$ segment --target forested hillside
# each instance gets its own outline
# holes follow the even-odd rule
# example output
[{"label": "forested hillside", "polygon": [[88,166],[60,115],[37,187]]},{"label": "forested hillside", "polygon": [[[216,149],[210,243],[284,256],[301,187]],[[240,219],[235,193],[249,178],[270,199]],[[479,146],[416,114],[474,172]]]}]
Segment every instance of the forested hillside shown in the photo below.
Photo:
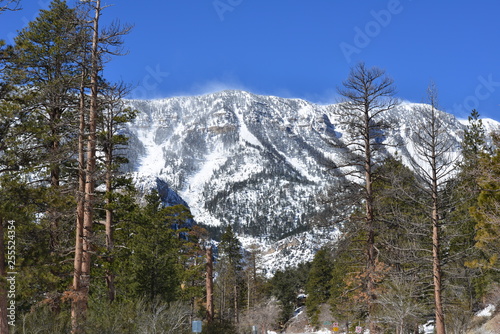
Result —
[{"label": "forested hillside", "polygon": [[[252,326],[260,333],[287,331],[294,316],[306,309],[307,323],[302,329],[311,331],[335,322],[343,332],[369,329],[370,333],[417,333],[423,324],[432,323],[437,333],[468,333],[484,324],[475,314],[489,305],[499,306],[500,204],[500,128],[496,121],[487,127],[476,110],[472,110],[466,126],[439,109],[437,88],[430,83],[425,104],[401,103],[396,96],[396,83],[381,69],[357,63],[338,90],[338,104],[323,106],[296,99],[262,96],[240,91],[225,91],[209,95],[149,101],[127,99],[132,87],[127,83],[107,81],[106,66],[115,56],[125,56],[123,40],[133,27],[119,24],[102,26],[109,7],[100,0],[80,1],[74,8],[64,0],[55,0],[17,34],[12,44],[0,40],[0,333],[190,333],[192,320],[203,321],[203,333],[252,333]],[[19,1],[0,0],[0,17],[21,9]],[[500,327],[491,324],[490,332],[500,332]]]}]

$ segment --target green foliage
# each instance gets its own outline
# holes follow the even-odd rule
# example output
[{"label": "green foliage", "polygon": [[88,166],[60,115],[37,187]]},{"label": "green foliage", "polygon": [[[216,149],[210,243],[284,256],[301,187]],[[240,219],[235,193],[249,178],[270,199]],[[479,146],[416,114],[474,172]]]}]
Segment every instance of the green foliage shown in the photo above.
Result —
[{"label": "green foliage", "polygon": [[342,322],[352,322],[355,320],[363,320],[366,315],[366,296],[364,292],[362,278],[364,254],[360,248],[363,238],[363,229],[357,229],[349,225],[349,229],[344,231],[343,235],[336,244],[335,251],[332,256],[333,260],[332,266],[330,286],[330,298],[329,300],[330,308],[333,318]]},{"label": "green foliage", "polygon": [[110,303],[106,298],[93,298],[89,304],[90,308],[88,316],[85,323],[85,329],[86,333],[93,333],[112,334],[117,333],[130,334],[137,333],[139,330],[138,318],[143,308],[142,301],[123,301],[114,303]]},{"label": "green foliage", "polygon": [[202,334],[237,334],[238,332],[235,326],[230,321],[226,321],[222,320],[223,321],[217,321],[209,323],[204,325],[202,329]]},{"label": "green foliage", "polygon": [[76,92],[78,88],[80,67],[78,61],[80,54],[80,44],[77,39],[80,26],[75,10],[68,7],[65,1],[54,0],[48,10],[42,10],[39,16],[25,28],[21,30],[15,40],[14,55],[10,60],[10,65],[6,76],[12,84],[28,88],[18,92],[25,107],[30,109],[30,117],[36,125],[36,137],[42,148],[46,149],[45,159],[54,170],[56,163],[63,165],[63,160],[68,158],[67,145],[69,141],[62,141],[62,138],[74,138],[75,129],[71,124],[76,106]]},{"label": "green foliage", "polygon": [[217,273],[217,277],[214,282],[214,295],[219,301],[215,303],[219,310],[219,317],[223,320],[231,320],[236,318],[239,310],[241,310],[244,302],[245,290],[243,264],[243,254],[241,244],[234,233],[231,226],[227,226],[221,237],[221,240],[218,246],[219,255],[216,261],[214,268]]},{"label": "green foliage", "polygon": [[[15,270],[7,270],[20,272],[16,283],[18,300],[17,305],[19,310],[29,310],[34,304],[43,301],[55,308],[59,307],[61,295],[67,287],[69,277],[67,273],[71,271],[69,263],[64,262],[60,253],[55,253],[48,242],[51,238],[50,231],[44,223],[44,219],[35,217],[39,211],[40,203],[45,199],[42,195],[45,190],[32,187],[24,182],[20,176],[13,173],[3,173],[0,178],[0,218],[4,226],[4,245],[8,245],[8,241],[15,242],[16,257]],[[10,225],[14,228],[15,236],[8,235],[7,231]],[[9,220],[13,224],[6,224]]]},{"label": "green foliage", "polygon": [[282,307],[282,312],[279,321],[283,324],[292,316],[294,311],[297,307],[302,306],[301,302],[298,298],[299,294],[305,293],[307,280],[311,264],[309,263],[303,263],[294,268],[288,268],[282,271],[277,271],[270,281],[270,293],[278,300]]},{"label": "green foliage", "polygon": [[374,206],[379,218],[377,222],[377,238],[379,253],[379,261],[389,267],[399,277],[401,272],[418,272],[425,273],[425,269],[427,252],[425,250],[431,248],[431,227],[428,221],[426,213],[422,212],[425,205],[422,201],[425,196],[414,173],[398,159],[388,158],[380,167],[379,173],[380,177],[376,179],[373,186],[375,195]]},{"label": "green foliage", "polygon": [[468,125],[464,132],[462,144],[462,150],[463,160],[462,165],[471,168],[477,167],[478,159],[486,150],[485,130],[481,119],[478,111],[474,109],[471,114],[468,118]]},{"label": "green foliage", "polygon": [[349,220],[341,227],[342,235],[333,249],[331,266],[330,295],[329,301],[333,318],[343,323],[362,322],[367,319],[369,298],[366,288],[368,275],[374,284],[374,291],[379,296],[372,307],[371,316],[382,318],[385,308],[397,300],[384,300],[389,296],[397,296],[395,288],[404,289],[411,286],[414,291],[405,295],[407,305],[412,305],[419,310],[422,303],[426,303],[428,299],[420,300],[415,297],[427,293],[429,278],[425,269],[428,263],[424,258],[428,254],[424,251],[429,243],[429,229],[422,225],[424,219],[417,209],[419,205],[412,199],[420,197],[420,191],[414,174],[397,159],[389,158],[378,165],[373,185],[373,210],[376,218],[374,222],[376,254],[375,265],[371,272],[367,272],[363,264],[366,260],[366,240],[369,235],[362,218],[363,209],[353,212]]},{"label": "green foliage", "polygon": [[39,16],[20,32],[13,47],[2,49],[0,108],[0,157],[1,190],[8,199],[4,211],[10,211],[16,215],[18,247],[23,250],[17,252],[19,270],[24,272],[19,281],[22,301],[19,305],[27,308],[43,299],[58,308],[60,297],[70,282],[71,264],[67,259],[69,250],[74,246],[74,189],[72,184],[74,173],[74,153],[73,149],[75,92],[78,65],[79,47],[76,38],[78,23],[75,10],[68,7],[64,1],[53,1],[48,10],[41,11]]},{"label": "green foliage", "polygon": [[332,274],[333,260],[331,257],[331,250],[323,248],[316,253],[311,265],[306,285],[306,293],[308,297],[306,301],[307,313],[313,326],[319,326],[319,321],[320,305],[328,302],[330,298]]},{"label": "green foliage", "polygon": [[[69,306],[64,294],[71,284],[72,263],[71,258],[75,235],[74,222],[77,165],[76,154],[78,95],[85,61],[88,26],[64,0],[53,0],[48,8],[18,34],[13,47],[0,42],[0,222],[14,221],[16,234],[17,307],[20,317],[14,333],[62,333],[70,331]],[[184,206],[164,207],[155,191],[140,200],[129,179],[121,175],[120,166],[128,161],[118,153],[129,143],[123,132],[124,125],[135,117],[136,111],[125,108],[121,99],[127,90],[124,86],[110,84],[100,77],[98,149],[105,154],[98,161],[97,185],[106,184],[105,173],[112,178],[110,187],[95,197],[95,219],[103,221],[105,209],[114,212],[115,248],[107,249],[103,226],[97,224],[91,241],[93,260],[90,306],[86,324],[87,333],[189,333],[188,319],[204,297],[204,254],[198,243],[207,231],[183,226],[192,216]],[[371,152],[351,157],[347,164],[369,167],[354,170],[371,174],[368,186],[373,180],[373,193],[354,184],[355,189],[343,189],[359,207],[346,222],[335,250],[320,249],[311,263],[277,272],[267,284],[268,293],[276,297],[282,306],[281,323],[285,323],[301,303],[297,295],[306,292],[309,296],[306,302],[311,322],[318,326],[319,305],[329,301],[335,320],[348,322],[365,320],[368,312],[367,280],[374,285],[373,295],[378,295],[376,311],[380,321],[401,328],[414,328],[429,313],[431,277],[428,258],[430,226],[424,207],[429,204],[415,175],[396,158],[378,162],[379,155],[370,156]],[[455,317],[448,321],[450,326],[466,326],[472,310],[499,278],[500,220],[500,134],[494,136],[496,150],[486,148],[485,131],[478,112],[473,110],[464,135],[459,175],[439,190],[445,194],[448,207],[439,214],[446,224],[441,237],[444,258],[446,307]],[[245,267],[243,248],[229,226],[220,237],[215,291],[219,320],[205,326],[202,333],[237,333],[232,321],[243,311],[257,311],[260,279],[255,264]],[[349,128],[352,142],[362,153],[366,143],[376,152],[381,148],[384,125],[376,116],[385,110],[373,105],[372,116],[363,114],[366,105],[349,84],[360,84],[352,77],[341,94],[352,102],[341,106],[348,117],[340,121]],[[388,98],[386,108],[392,108],[393,82],[376,69],[367,70],[361,64],[357,69],[388,85],[386,90],[367,92],[370,96]],[[110,272],[116,276],[117,299],[112,304],[106,300],[105,275]],[[373,217],[366,216],[361,190],[371,193],[363,199],[373,206]],[[367,266],[367,245],[376,247],[374,265]],[[282,170],[263,171],[256,179]],[[286,235],[295,231],[280,230],[272,234]],[[363,122],[363,116],[368,116],[374,122]],[[372,241],[367,235],[376,230]],[[245,186],[243,181],[233,191]],[[208,206],[221,204],[214,200]],[[333,215],[325,212],[328,220]],[[10,237],[4,233],[4,242]]]},{"label": "green foliage", "polygon": [[64,84],[75,82],[76,78],[71,78],[71,74],[76,74],[78,70],[77,61],[77,52],[80,44],[75,43],[81,23],[78,19],[75,10],[67,6],[66,1],[58,0],[53,0],[47,10],[41,10],[39,16],[29,23],[27,27],[20,31],[15,39],[16,47],[16,68],[12,69],[18,80],[23,84],[31,84],[35,86],[45,86],[50,89],[41,93],[63,92],[75,87],[74,83],[64,88]]},{"label": "green foliage", "polygon": [[196,225],[189,229],[182,229],[177,231],[178,235],[182,236],[181,240],[182,240],[178,253],[178,258],[181,265],[181,272],[179,276],[181,281],[181,285],[180,300],[193,302],[195,300],[200,300],[206,295],[205,290],[205,276],[206,267],[205,250],[199,245],[200,239],[205,240],[207,239],[207,231]]},{"label": "green foliage", "polygon": [[221,241],[219,245],[219,250],[221,254],[221,258],[223,258],[228,261],[229,265],[236,271],[242,271],[242,262],[243,257],[241,244],[235,235],[233,231],[231,226],[227,226],[225,232],[221,237]]},{"label": "green foliage", "polygon": [[135,215],[123,228],[120,234],[124,240],[118,239],[118,242],[123,242],[126,246],[119,255],[120,270],[117,279],[117,284],[121,284],[126,289],[125,293],[135,297],[145,296],[150,301],[160,298],[164,300],[177,300],[181,293],[181,279],[182,265],[179,261],[179,251],[183,242],[179,231],[174,231],[173,226],[184,224],[191,216],[188,209],[180,205],[163,208],[159,196],[155,191],[146,196],[146,203],[145,207],[138,209]]},{"label": "green foliage", "polygon": [[[47,10],[41,10],[39,16],[20,32],[13,47],[6,47],[4,41],[0,42],[0,165],[0,218],[3,223],[12,218],[16,224],[17,240],[18,298],[19,312],[27,312],[26,321],[39,322],[39,316],[53,311],[64,319],[69,306],[68,300],[73,268],[72,264],[75,236],[76,181],[80,167],[76,161],[76,144],[79,132],[78,125],[80,84],[88,94],[84,68],[88,64],[89,24],[80,19],[78,12],[62,0],[53,0]],[[188,209],[182,206],[163,207],[157,192],[146,196],[146,203],[142,207],[130,180],[121,174],[120,165],[128,161],[122,156],[128,140],[123,131],[125,124],[135,117],[136,111],[125,108],[122,99],[128,88],[124,85],[111,85],[103,78],[99,78],[99,99],[97,147],[103,154],[98,156],[98,169],[94,176],[97,186],[107,185],[105,193],[97,187],[93,205],[95,222],[91,242],[92,247],[91,298],[87,329],[97,333],[134,332],[134,327],[121,320],[128,318],[138,322],[139,316],[132,316],[132,305],[136,299],[145,298],[143,310],[133,310],[138,314],[152,312],[155,316],[141,320],[144,329],[153,324],[163,327],[161,332],[151,327],[148,332],[182,333],[184,328],[171,329],[171,320],[166,317],[169,304],[179,300],[190,301],[192,307],[203,295],[203,277],[204,261],[198,241],[203,232],[184,227],[192,217]],[[101,223],[108,212],[112,212],[112,225],[115,234],[114,247],[108,247],[104,227]],[[105,279],[114,276],[117,293],[116,304],[105,304],[107,289]],[[112,28],[106,32],[117,33],[106,40],[117,47],[121,32],[114,32]],[[68,332],[66,324],[46,328],[52,332]],[[192,311],[185,305],[175,304],[178,309]],[[47,305],[47,310],[40,308],[40,304]],[[59,317],[47,315],[52,321]]]},{"label": "green foliage", "polygon": [[432,304],[432,292],[430,288],[432,283],[431,264],[428,250],[432,250],[431,235],[432,229],[426,209],[427,197],[415,174],[398,159],[388,158],[381,167],[380,176],[374,184],[376,197],[375,206],[380,218],[378,238],[379,244],[379,258],[383,275],[379,285],[380,297],[377,303],[377,311],[376,315],[383,323],[390,324],[390,328],[397,328],[399,332],[406,330],[412,330],[424,315],[431,312],[428,306]]},{"label": "green foliage", "polygon": [[454,181],[449,184],[452,200],[455,204],[453,211],[447,214],[447,220],[453,222],[445,232],[445,240],[449,240],[446,251],[453,260],[447,262],[445,267],[447,272],[446,283],[449,288],[444,291],[445,300],[448,310],[455,315],[447,318],[448,328],[454,328],[458,332],[469,326],[473,313],[478,307],[487,289],[488,273],[473,264],[482,257],[481,253],[474,247],[476,235],[476,220],[471,213],[471,208],[477,207],[480,190],[479,180],[481,172],[481,160],[489,154],[486,146],[485,131],[478,112],[474,109],[469,117],[469,123],[464,132],[464,138],[462,144],[462,160],[458,165],[459,169]]},{"label": "green foliage", "polygon": [[499,255],[498,250],[500,246],[499,240],[500,232],[500,191],[500,134],[494,134],[494,143],[497,148],[491,155],[483,155],[480,161],[481,170],[482,172],[478,180],[481,190],[477,201],[477,205],[471,209],[473,217],[477,220],[476,229],[475,247],[481,252],[481,257],[470,263],[469,265],[487,270],[500,268]]},{"label": "green foliage", "polygon": [[31,334],[35,333],[40,334],[67,333],[71,332],[71,326],[70,317],[68,312],[54,312],[48,305],[34,308],[31,312],[23,314],[16,323],[16,326],[10,327],[11,333],[14,334]]}]

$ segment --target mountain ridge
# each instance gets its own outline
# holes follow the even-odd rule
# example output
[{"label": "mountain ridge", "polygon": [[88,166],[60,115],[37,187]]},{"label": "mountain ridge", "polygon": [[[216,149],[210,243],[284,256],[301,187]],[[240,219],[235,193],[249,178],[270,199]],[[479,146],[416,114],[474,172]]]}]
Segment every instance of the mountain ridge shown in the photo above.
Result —
[{"label": "mountain ridge", "polygon": [[[287,238],[298,238],[314,249],[335,239],[335,233],[328,239],[319,227],[312,227],[310,222],[325,209],[318,195],[325,194],[332,185],[345,182],[343,175],[333,172],[331,168],[346,156],[346,129],[338,122],[337,105],[319,105],[303,100],[258,95],[239,90],[228,90],[205,95],[176,97],[158,100],[128,100],[127,104],[140,112],[135,121],[129,124],[130,147],[127,154],[131,162],[128,167],[141,191],[157,188],[158,182],[171,189],[189,206],[197,222],[213,227],[231,225],[238,234],[254,240],[265,239],[269,249],[281,241],[287,244]],[[385,121],[395,125],[384,132],[385,141],[390,145],[384,154],[400,157],[404,162],[412,156],[411,138],[422,119],[418,112],[420,104],[404,102],[385,115]],[[458,151],[464,125],[452,115],[440,111],[439,115],[444,121]],[[273,257],[284,263],[298,255],[281,249],[282,255]],[[331,147],[331,140],[344,145],[343,149]],[[500,129],[500,123],[489,122],[488,127]]]}]

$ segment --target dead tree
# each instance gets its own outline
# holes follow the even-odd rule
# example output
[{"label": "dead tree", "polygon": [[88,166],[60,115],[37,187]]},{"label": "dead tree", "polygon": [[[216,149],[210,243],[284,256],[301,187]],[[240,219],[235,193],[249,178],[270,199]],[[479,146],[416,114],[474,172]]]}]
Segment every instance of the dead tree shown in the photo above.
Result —
[{"label": "dead tree", "polygon": [[383,131],[388,126],[383,120],[382,116],[396,106],[398,102],[394,97],[395,91],[393,80],[385,75],[385,71],[378,68],[367,68],[364,63],[358,63],[351,71],[348,77],[343,83],[343,87],[338,89],[342,99],[338,109],[338,124],[347,133],[347,138],[344,143],[352,154],[348,156],[348,160],[336,166],[345,174],[357,179],[352,185],[359,188],[357,203],[364,203],[363,219],[366,230],[366,261],[365,274],[366,278],[364,292],[367,296],[368,320],[371,333],[376,333],[376,326],[373,317],[376,294],[376,264],[377,252],[375,243],[376,230],[375,223],[377,219],[374,210],[374,200],[373,183],[376,171],[375,166],[379,163],[377,153],[383,146]]},{"label": "dead tree", "polygon": [[435,86],[431,85],[428,90],[428,104],[423,106],[418,110],[421,114],[420,123],[416,127],[412,140],[413,149],[416,153],[410,162],[417,176],[421,190],[425,194],[421,201],[421,207],[425,208],[432,230],[432,269],[436,330],[436,334],[445,334],[445,317],[443,309],[443,299],[442,294],[443,286],[442,271],[443,255],[441,251],[441,241],[443,237],[443,214],[449,207],[451,203],[447,193],[447,185],[452,178],[458,157],[458,153],[451,135],[445,125],[444,114],[438,110],[437,92]]}]

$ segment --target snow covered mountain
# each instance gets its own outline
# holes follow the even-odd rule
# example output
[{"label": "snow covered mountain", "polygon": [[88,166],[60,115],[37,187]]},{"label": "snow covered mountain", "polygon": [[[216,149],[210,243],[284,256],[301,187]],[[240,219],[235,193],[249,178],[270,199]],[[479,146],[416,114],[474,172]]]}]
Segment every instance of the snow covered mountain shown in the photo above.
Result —
[{"label": "snow covered mountain", "polygon": [[[187,203],[197,222],[214,227],[231,224],[246,244],[259,243],[268,257],[268,266],[275,268],[283,266],[298,256],[306,260],[312,258],[314,251],[324,243],[335,238],[335,233],[309,224],[312,218],[323,211],[323,204],[317,197],[343,178],[329,169],[347,152],[327,144],[332,140],[343,143],[345,131],[337,122],[336,105],[318,105],[303,100],[257,95],[242,91],[224,91],[208,95],[170,98],[161,100],[131,100],[127,103],[141,113],[130,126],[129,171],[133,173],[138,187],[144,191],[161,187],[164,201],[171,203]],[[418,104],[404,103],[385,116],[394,126],[384,134],[386,143],[394,144],[385,154],[397,154],[404,159],[411,155],[411,137],[422,118],[418,111]],[[464,126],[450,114],[441,113],[458,147]],[[500,124],[493,122],[492,127],[500,128]]]}]

